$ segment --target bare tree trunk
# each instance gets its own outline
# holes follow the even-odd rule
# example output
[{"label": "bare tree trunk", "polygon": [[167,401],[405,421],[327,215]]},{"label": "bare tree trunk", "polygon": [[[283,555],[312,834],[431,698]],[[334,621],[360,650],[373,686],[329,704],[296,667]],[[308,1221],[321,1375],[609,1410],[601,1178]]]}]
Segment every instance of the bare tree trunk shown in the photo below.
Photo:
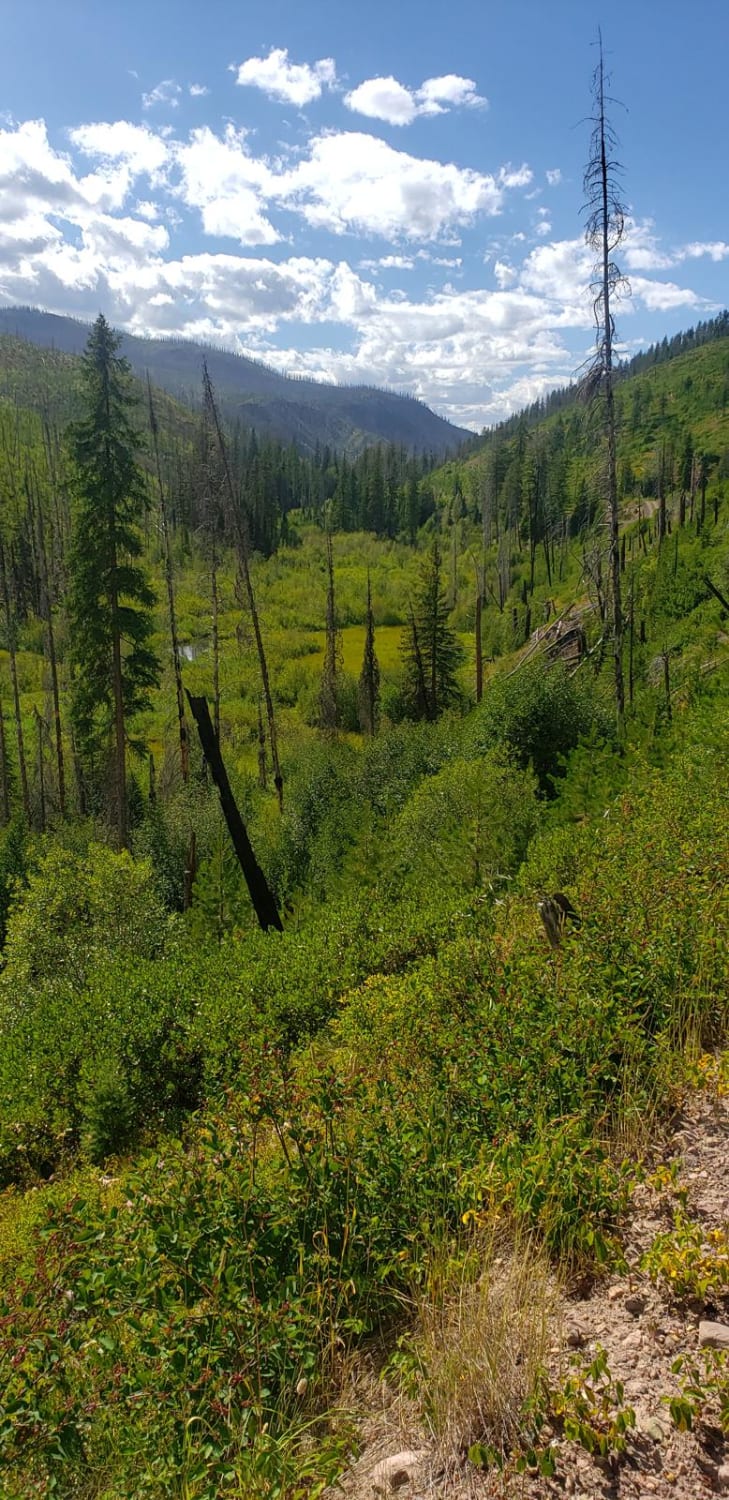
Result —
[{"label": "bare tree trunk", "polygon": [[176,693],[181,768],[183,783],[187,784],[189,777],[189,742],[185,712],[179,643],[177,629],[173,563],[170,532],[160,459],[158,426],[153,403],[151,381],[148,373],[147,378],[150,427],[152,433],[158,489],[160,524],[163,539],[165,574],[168,605],[168,615],[171,640]]},{"label": "bare tree trunk", "polygon": [[193,697],[188,691],[187,695],[190,708],[197,725],[203,752],[218,790],[221,805],[236,853],[249,890],[259,924],[264,931],[273,927],[282,932],[282,923],[275,899],[262,870],[257,861],[230,785],[217,737],[214,732],[206,699],[202,697]]},{"label": "bare tree trunk", "polygon": [[41,569],[41,578],[43,602],[46,623],[48,650],[51,680],[59,803],[60,817],[65,820],[67,813],[65,769],[59,687],[53,616],[53,602],[51,593],[42,502],[39,496],[37,510],[38,547]]},{"label": "bare tree trunk", "polygon": [[10,778],[5,733],[5,725],[2,701],[0,699],[0,794],[3,824],[8,825],[11,814],[10,803]]},{"label": "bare tree trunk", "polygon": [[34,712],[37,730],[38,766],[39,806],[39,828],[42,835],[46,830],[46,808],[43,739],[43,720],[36,706]]},{"label": "bare tree trunk", "polygon": [[24,813],[28,826],[31,822],[31,809],[25,755],[15,644],[15,622],[11,609],[5,550],[4,545],[0,541],[0,571],[6,627],[6,632],[10,664],[18,755],[18,762]]},{"label": "bare tree trunk", "polygon": [[225,476],[228,499],[229,517],[234,535],[239,568],[243,577],[253,624],[267,715],[275,786],[281,811],[283,810],[283,782],[278,751],[275,715],[267,663],[249,565],[248,546],[245,528],[235,496],[225,443],[219,419],[212,384],[205,362],[203,368],[203,383],[205,403],[214,425]]},{"label": "bare tree trunk", "polygon": [[266,742],[261,707],[259,702],[258,709],[258,782],[259,786],[263,791],[267,790]]},{"label": "bare tree trunk", "polygon": [[126,785],[126,747],[123,692],[121,637],[119,618],[119,603],[116,578],[117,572],[116,541],[112,540],[112,556],[110,592],[110,606],[112,630],[112,678],[114,709],[114,753],[116,796],[116,827],[119,849],[127,848],[129,843]]},{"label": "bare tree trunk", "polygon": [[220,741],[220,693],[219,628],[219,602],[217,556],[216,544],[213,537],[211,553],[211,611],[212,633],[213,671],[213,701],[214,723],[216,737]]},{"label": "bare tree trunk", "polygon": [[624,232],[624,210],[619,200],[616,179],[618,165],[612,155],[617,141],[606,116],[606,86],[602,39],[599,31],[599,62],[593,80],[595,107],[590,159],[585,176],[585,189],[589,214],[586,233],[588,243],[599,254],[596,269],[594,306],[597,331],[597,351],[589,385],[601,388],[604,394],[607,443],[607,489],[609,536],[609,570],[612,588],[612,636],[616,710],[619,732],[623,728],[625,704],[622,657],[623,643],[623,621],[621,595],[618,494],[613,356],[614,321],[611,306],[612,294],[618,290],[622,279],[611,257]]}]

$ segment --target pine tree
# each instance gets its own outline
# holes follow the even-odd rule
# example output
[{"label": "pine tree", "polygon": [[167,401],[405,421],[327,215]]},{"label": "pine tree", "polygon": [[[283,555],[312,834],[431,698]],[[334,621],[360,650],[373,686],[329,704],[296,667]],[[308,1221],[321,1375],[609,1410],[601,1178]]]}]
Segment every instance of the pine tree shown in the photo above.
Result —
[{"label": "pine tree", "polygon": [[380,671],[375,648],[375,633],[372,607],[370,575],[368,571],[366,629],[363,663],[358,685],[358,705],[360,726],[364,735],[375,736],[379,725],[379,701]]},{"label": "pine tree", "polygon": [[457,703],[462,695],[456,672],[463,659],[463,648],[449,622],[449,612],[442,577],[442,560],[439,540],[436,535],[422,566],[413,604],[410,609],[410,622],[405,631],[402,646],[405,669],[403,688],[405,700],[414,716],[434,720],[448,707]]},{"label": "pine tree", "polygon": [[118,844],[128,844],[126,769],[127,724],[130,718],[148,705],[150,691],[160,680],[157,660],[149,645],[154,597],[136,560],[142,551],[138,527],[147,505],[145,481],[137,462],[140,440],[132,418],[133,398],[128,362],[118,355],[120,340],[101,314],[91,330],[83,359],[83,417],[69,432],[76,501],[70,570],[69,613],[73,676],[72,719],[74,735],[85,770],[98,777],[111,744],[113,748],[115,822]]}]

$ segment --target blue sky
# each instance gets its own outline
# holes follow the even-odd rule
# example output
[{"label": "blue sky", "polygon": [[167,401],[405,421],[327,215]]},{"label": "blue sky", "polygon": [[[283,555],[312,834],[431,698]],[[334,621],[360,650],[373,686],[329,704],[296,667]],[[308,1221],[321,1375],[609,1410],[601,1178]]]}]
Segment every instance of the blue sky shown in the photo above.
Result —
[{"label": "blue sky", "polygon": [[711,315],[729,301],[725,96],[729,19],[728,0],[614,0],[610,8],[585,0],[474,0],[448,6],[412,0],[324,3],[137,0],[12,0],[4,12],[0,79],[0,303],[28,303],[90,319],[101,309],[118,325],[139,333],[211,338],[290,370],[336,380],[373,382],[416,393],[453,420],[480,429],[573,375],[591,345],[590,260],[582,241],[582,176],[588,145],[589,83],[601,19],[616,93],[628,108],[612,111],[621,137],[628,225],[620,260],[633,294],[619,310],[619,331],[628,351]]}]

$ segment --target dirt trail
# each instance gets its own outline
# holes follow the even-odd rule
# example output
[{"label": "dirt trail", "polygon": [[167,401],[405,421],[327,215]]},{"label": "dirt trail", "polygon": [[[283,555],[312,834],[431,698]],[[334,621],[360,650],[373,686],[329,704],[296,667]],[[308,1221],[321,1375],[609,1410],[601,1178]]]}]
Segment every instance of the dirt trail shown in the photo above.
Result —
[{"label": "dirt trail", "polygon": [[[558,1475],[551,1479],[481,1473],[455,1454],[444,1463],[426,1432],[393,1405],[383,1387],[361,1422],[361,1456],[329,1496],[344,1495],[350,1500],[373,1500],[378,1495],[396,1494],[403,1500],[544,1500],[567,1496],[575,1500],[630,1500],[649,1495],[665,1500],[698,1500],[707,1495],[729,1493],[729,1442],[717,1427],[701,1427],[700,1436],[675,1429],[662,1397],[678,1394],[678,1382],[670,1367],[679,1354],[698,1351],[700,1319],[712,1319],[729,1324],[729,1298],[676,1305],[637,1268],[642,1256],[658,1234],[672,1228],[674,1199],[668,1193],[646,1183],[636,1188],[623,1239],[628,1272],[602,1281],[585,1298],[564,1301],[558,1345],[554,1346],[555,1366],[565,1367],[565,1347],[579,1350],[586,1364],[599,1346],[606,1350],[611,1376],[624,1383],[624,1401],[635,1409],[636,1427],[629,1437],[627,1450],[613,1471],[593,1460],[578,1444],[559,1441]],[[686,1212],[709,1230],[729,1227],[729,1100],[705,1091],[690,1097],[667,1139],[664,1162],[677,1164],[679,1182],[686,1190]]]}]

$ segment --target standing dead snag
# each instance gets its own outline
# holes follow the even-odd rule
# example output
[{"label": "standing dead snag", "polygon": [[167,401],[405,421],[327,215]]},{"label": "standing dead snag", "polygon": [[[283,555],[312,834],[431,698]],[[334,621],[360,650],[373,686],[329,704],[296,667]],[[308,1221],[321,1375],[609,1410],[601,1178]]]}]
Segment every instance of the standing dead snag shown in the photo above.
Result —
[{"label": "standing dead snag", "polygon": [[233,533],[238,564],[244,581],[255,637],[267,716],[275,785],[280,809],[283,810],[283,782],[278,751],[275,717],[266,657],[262,637],[258,612],[250,572],[248,542],[244,520],[236,500],[223,432],[220,423],[212,385],[206,362],[203,362],[203,387],[205,408],[212,422],[215,431],[226,483],[229,519]]},{"label": "standing dead snag", "polygon": [[594,279],[591,285],[596,332],[596,349],[593,361],[583,384],[587,397],[603,396],[607,450],[607,489],[609,540],[609,571],[612,588],[612,628],[616,710],[619,729],[623,726],[625,705],[622,657],[623,641],[623,623],[621,595],[613,353],[615,326],[611,302],[629,287],[612,257],[624,235],[625,209],[619,193],[619,177],[622,169],[616,157],[617,137],[606,115],[607,96],[601,31],[599,31],[599,61],[593,76],[594,113],[591,117],[593,127],[589,159],[584,178],[585,206],[587,215],[586,242],[596,255]]},{"label": "standing dead snag", "polygon": [[241,869],[245,878],[260,927],[265,931],[271,928],[282,931],[282,923],[274,896],[258,863],[233,794],[222,756],[219,742],[213,727],[206,698],[191,695],[188,689],[187,696],[191,712],[196,723],[203,752],[219,794],[222,809]]},{"label": "standing dead snag", "polygon": [[149,420],[153,444],[158,491],[160,527],[163,541],[165,578],[176,693],[181,771],[184,784],[189,781],[189,748],[187,724],[185,715],[180,653],[177,627],[172,550],[170,532],[160,458],[158,425],[153,402],[151,382],[148,371],[147,385]]}]

